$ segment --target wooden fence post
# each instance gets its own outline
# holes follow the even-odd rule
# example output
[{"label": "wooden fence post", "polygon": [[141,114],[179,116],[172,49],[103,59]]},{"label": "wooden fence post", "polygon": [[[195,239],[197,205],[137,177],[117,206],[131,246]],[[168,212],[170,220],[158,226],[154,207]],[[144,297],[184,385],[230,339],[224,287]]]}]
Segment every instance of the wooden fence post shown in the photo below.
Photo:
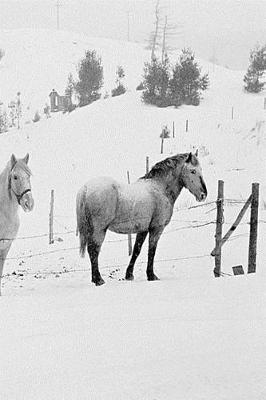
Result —
[{"label": "wooden fence post", "polygon": [[[131,234],[128,234],[128,255],[131,256],[132,252],[132,238]],[[127,176],[128,184],[130,184],[130,178],[129,171],[127,171]]]},{"label": "wooden fence post", "polygon": [[188,120],[186,120],[186,132],[188,132]]},{"label": "wooden fence post", "polygon": [[53,244],[54,242],[53,232],[53,228],[54,210],[54,190],[51,190],[50,205],[49,222],[49,244]]},{"label": "wooden fence post", "polygon": [[256,266],[257,244],[257,239],[258,221],[258,217],[259,195],[259,183],[253,183],[252,186],[252,196],[251,205],[250,228],[249,246],[248,265],[248,273],[252,273],[256,272]]},{"label": "wooden fence post", "polygon": [[162,135],[161,142],[161,154],[163,154],[164,141],[164,137]]},{"label": "wooden fence post", "polygon": [[234,107],[232,107],[231,112],[231,118],[233,121],[234,117]]},{"label": "wooden fence post", "polygon": [[173,126],[172,130],[173,138],[175,138],[175,124],[173,120]]},{"label": "wooden fence post", "polygon": [[146,175],[149,171],[149,156],[146,156]]},{"label": "wooden fence post", "polygon": [[215,255],[215,267],[213,272],[214,272],[215,277],[219,277],[221,274],[221,245],[220,245],[222,238],[223,213],[224,195],[224,181],[220,180],[218,182],[218,187],[217,208],[216,228],[215,241],[215,246],[216,250]]},{"label": "wooden fence post", "polygon": [[264,109],[266,109],[266,98],[264,98]]}]

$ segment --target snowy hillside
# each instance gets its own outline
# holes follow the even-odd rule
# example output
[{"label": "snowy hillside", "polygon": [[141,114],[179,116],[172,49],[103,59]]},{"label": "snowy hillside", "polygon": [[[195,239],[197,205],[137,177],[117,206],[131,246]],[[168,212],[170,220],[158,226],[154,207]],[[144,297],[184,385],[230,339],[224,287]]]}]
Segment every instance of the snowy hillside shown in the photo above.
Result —
[{"label": "snowy hillside", "polygon": [[38,108],[41,112],[45,103],[49,101],[49,94],[54,87],[63,96],[69,72],[76,78],[78,63],[84,56],[86,50],[96,50],[97,54],[101,56],[104,69],[104,86],[102,92],[109,91],[115,87],[116,69],[118,65],[122,65],[127,73],[126,83],[131,90],[139,84],[143,65],[147,53],[138,45],[132,43],[118,42],[101,38],[91,38],[73,33],[43,30],[37,31],[26,30],[12,31],[1,31],[0,40],[0,48],[5,50],[5,55],[0,63],[0,100],[7,102],[20,90],[23,103],[25,107],[30,106],[33,112]]},{"label": "snowy hillside", "polygon": [[[29,105],[32,112],[43,107],[52,88],[63,94],[69,72],[75,73],[77,63],[87,49],[95,49],[103,60],[105,85],[102,94],[114,88],[116,67],[121,64],[125,68],[127,93],[120,97],[103,99],[68,114],[58,114],[0,135],[0,170],[4,168],[12,152],[19,157],[29,152],[35,210],[29,214],[21,214],[21,227],[5,264],[1,304],[1,347],[5,348],[0,375],[0,387],[4,389],[3,399],[85,399],[100,400],[248,399],[265,399],[264,376],[265,334],[265,292],[264,288],[266,252],[264,241],[266,230],[266,112],[263,108],[264,93],[257,95],[245,94],[242,89],[243,71],[233,71],[198,60],[204,71],[209,71],[211,85],[199,107],[187,106],[163,109],[144,105],[135,89],[142,77],[144,61],[149,59],[149,52],[140,45],[82,36],[64,32],[11,31],[0,34],[0,47],[6,51],[0,65],[0,100],[7,102],[20,90],[24,106]],[[172,220],[159,242],[154,267],[161,281],[155,283],[145,282],[145,268],[147,249],[145,245],[136,265],[135,282],[122,281],[128,261],[126,236],[108,233],[100,258],[100,269],[106,282],[104,287],[96,288],[90,284],[89,260],[78,258],[78,240],[75,235],[75,200],[77,189],[91,177],[105,174],[127,183],[127,170],[132,182],[144,174],[147,155],[151,166],[159,160],[177,152],[189,151],[198,148],[208,193],[206,205],[198,207],[192,195],[184,190],[177,202]],[[257,275],[213,279],[214,259],[209,255],[214,246],[217,188],[217,179],[225,180],[225,197],[231,200],[225,208],[225,233],[250,194],[252,182],[260,182],[260,200]],[[242,264],[247,271],[249,212],[223,251],[223,272],[232,275],[232,265]],[[55,192],[55,243],[48,246],[48,221],[50,194],[52,188]],[[160,134],[164,124],[171,128],[175,123],[175,137],[164,141],[164,155],[160,154]],[[185,131],[186,119],[190,128]]]}]

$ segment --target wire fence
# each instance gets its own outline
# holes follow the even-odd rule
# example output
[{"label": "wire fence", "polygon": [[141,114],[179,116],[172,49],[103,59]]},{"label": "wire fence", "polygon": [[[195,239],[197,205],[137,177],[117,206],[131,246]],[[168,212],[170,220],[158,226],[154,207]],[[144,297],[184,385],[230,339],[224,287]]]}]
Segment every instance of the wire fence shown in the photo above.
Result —
[{"label": "wire fence", "polygon": [[[166,229],[163,233],[163,235],[169,235],[178,231],[193,229],[197,229],[216,224],[216,220],[190,220],[177,218],[173,217],[170,222],[177,222],[187,224],[185,225],[170,229]],[[11,257],[7,257],[6,260],[15,260],[28,259],[41,256],[77,250],[80,248],[76,246],[74,247],[67,247],[38,252],[30,254],[22,255]],[[66,235],[76,234],[76,229],[71,229],[63,223],[58,220],[59,218],[70,219],[74,219],[74,216],[60,215],[56,215],[54,219],[57,224],[65,230],[63,231],[54,232],[55,237],[59,237]],[[182,211],[187,211],[193,209],[215,205],[211,210],[207,210],[207,213],[216,210],[216,205],[217,201],[211,201],[203,204],[195,205],[182,208],[175,208],[172,214],[176,214]],[[2,241],[27,240],[45,238],[49,237],[49,233],[42,233],[42,234],[23,236],[19,236],[15,238],[0,238],[0,245]],[[188,260],[192,258],[212,257],[206,254],[197,256],[158,260],[156,262],[162,262],[184,260]],[[225,206],[226,205],[242,206],[245,201],[241,199],[224,199]],[[109,239],[104,242],[108,243],[116,243],[127,242],[129,238],[124,238],[122,239]],[[241,233],[243,234],[235,235],[229,239],[230,241],[235,240],[248,235],[248,233]],[[131,220],[127,218],[119,223],[126,223]],[[233,222],[225,221],[223,223],[230,226]],[[266,220],[260,219],[258,223],[266,223]],[[249,222],[242,222],[241,225],[249,225]]]},{"label": "wire fence", "polygon": [[[215,223],[215,220],[211,221],[189,220],[184,220],[177,218],[171,218],[171,222],[186,222],[191,224],[187,226],[183,227],[172,230],[173,232],[179,230],[194,228],[196,228]],[[57,218],[68,218],[74,219],[74,216],[60,215],[55,215],[54,219],[56,223],[65,229],[65,231],[55,232],[54,233],[55,236],[66,235],[75,233],[76,235],[76,230],[72,228],[72,229],[61,223]],[[34,239],[48,237],[50,233],[44,233],[40,234],[25,236],[18,236],[10,238],[11,237],[4,238],[0,237],[0,241],[6,241],[21,240]],[[209,205],[216,204],[218,201],[210,201],[212,202],[207,202],[203,204],[188,207],[180,208],[174,208],[173,214],[183,211],[187,211],[193,209],[201,207],[206,207]],[[224,199],[224,203],[237,205],[237,204],[241,205],[245,203],[245,200],[233,199]],[[131,221],[130,217],[120,221],[121,224]],[[119,240],[111,240],[108,242],[116,242],[127,241],[127,239],[121,239],[123,240],[117,239]],[[266,220],[260,219],[259,222],[266,223]],[[206,211],[209,212],[216,210],[216,206],[213,209]],[[201,222],[201,224],[197,225],[190,225],[195,223],[198,223]],[[142,220],[148,219],[150,217],[143,217]],[[227,224],[231,224],[233,222],[224,222]],[[248,222],[241,224],[249,224]]]}]

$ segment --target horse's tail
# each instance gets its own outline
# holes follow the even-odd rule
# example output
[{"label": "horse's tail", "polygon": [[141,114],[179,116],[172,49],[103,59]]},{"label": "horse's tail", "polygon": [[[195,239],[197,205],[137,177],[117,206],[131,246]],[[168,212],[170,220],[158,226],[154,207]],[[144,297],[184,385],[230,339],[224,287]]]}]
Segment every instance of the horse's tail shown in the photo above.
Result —
[{"label": "horse's tail", "polygon": [[87,204],[86,197],[85,193],[83,193],[78,195],[77,200],[76,208],[77,222],[77,228],[76,233],[79,234],[80,244],[80,253],[81,257],[84,257],[86,248],[88,242],[88,238],[93,235],[93,226],[90,213],[89,208]]}]

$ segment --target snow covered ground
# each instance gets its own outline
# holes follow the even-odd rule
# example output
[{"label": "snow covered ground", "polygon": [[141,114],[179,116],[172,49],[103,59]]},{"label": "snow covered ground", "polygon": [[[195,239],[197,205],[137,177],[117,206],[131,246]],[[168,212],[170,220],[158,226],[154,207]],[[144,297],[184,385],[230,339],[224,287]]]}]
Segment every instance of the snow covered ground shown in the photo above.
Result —
[{"label": "snow covered ground", "polygon": [[[103,94],[114,87],[116,66],[121,64],[125,68],[128,92],[120,97],[103,99],[68,115],[57,114],[46,120],[0,135],[0,167],[2,171],[12,152],[21,157],[29,151],[35,209],[31,214],[21,214],[21,228],[5,265],[1,303],[1,329],[0,338],[1,358],[0,381],[0,399],[104,399],[156,400],[193,399],[264,399],[266,394],[265,383],[265,290],[266,176],[265,165],[266,143],[266,120],[263,105],[265,94],[249,95],[242,91],[243,71],[233,71],[199,61],[205,71],[209,71],[211,85],[199,107],[188,107],[160,109],[144,105],[135,89],[141,79],[144,60],[149,60],[149,53],[139,45],[86,37],[64,32],[11,31],[1,34],[0,45],[6,53],[0,64],[0,99],[6,102],[20,90],[25,107],[30,104],[32,114],[49,100],[47,96],[53,87],[62,94],[69,71],[75,73],[76,64],[86,49],[94,49],[102,56],[105,80]],[[126,236],[108,233],[100,258],[100,269],[107,285],[96,289],[90,282],[89,259],[79,259],[78,241],[75,235],[75,198],[78,188],[91,176],[110,175],[126,183],[128,170],[132,182],[145,173],[145,160],[148,155],[150,165],[171,154],[190,150],[198,148],[209,195],[205,206],[193,207],[199,205],[186,190],[179,197],[172,220],[159,242],[154,268],[161,279],[158,283],[145,281],[146,246],[138,260],[134,282],[124,282],[123,278],[128,261]],[[210,254],[214,246],[215,220],[215,204],[218,178],[225,180],[225,197],[238,203],[226,202],[224,232],[229,228],[250,192],[252,182],[260,182],[260,199],[257,274],[215,279],[213,273],[214,261]],[[232,275],[232,265],[242,264],[247,271],[249,217],[247,213],[238,229],[223,249],[223,272]],[[48,215],[51,188],[55,190],[55,244],[48,245]],[[175,122],[175,139],[165,140],[165,154],[160,154],[160,135],[163,124],[171,127]],[[185,132],[185,121],[189,120],[189,132]]]}]

